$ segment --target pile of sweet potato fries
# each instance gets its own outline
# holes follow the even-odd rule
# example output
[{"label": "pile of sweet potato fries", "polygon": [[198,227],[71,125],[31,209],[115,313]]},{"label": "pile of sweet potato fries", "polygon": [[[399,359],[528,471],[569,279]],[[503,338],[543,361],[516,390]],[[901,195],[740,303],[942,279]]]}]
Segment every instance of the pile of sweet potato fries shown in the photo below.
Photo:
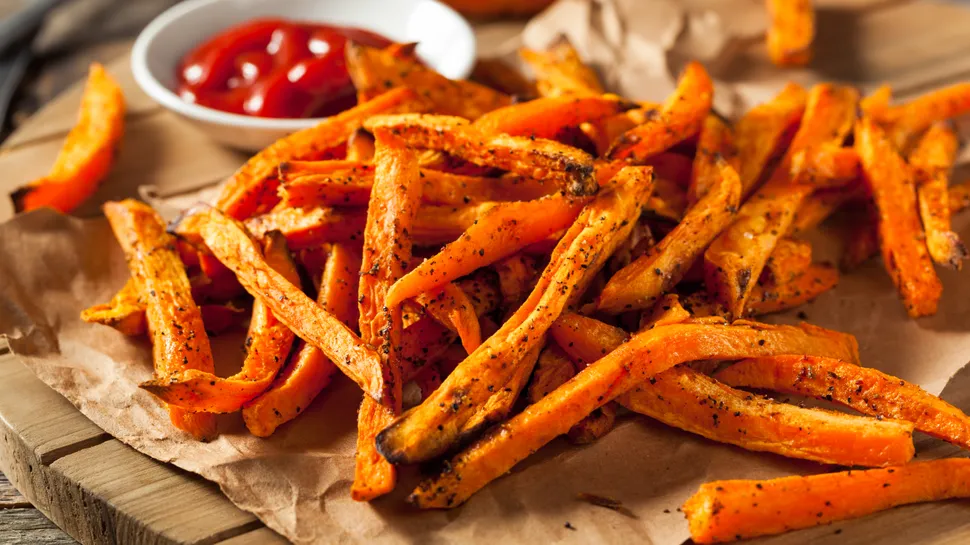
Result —
[{"label": "pile of sweet potato fries", "polygon": [[[970,494],[970,461],[950,460],[912,464],[914,430],[970,448],[970,417],[919,387],[860,364],[854,336],[807,325],[787,326],[753,322],[750,318],[799,306],[835,286],[840,272],[831,265],[813,262],[811,244],[799,236],[841,209],[855,212],[845,240],[848,266],[880,252],[907,311],[913,318],[934,313],[942,290],[933,265],[958,269],[967,252],[950,227],[950,211],[966,205],[967,187],[947,187],[958,139],[947,119],[970,110],[970,84],[953,86],[895,106],[886,88],[862,99],[854,88],[822,83],[807,90],[792,84],[733,123],[712,112],[713,85],[702,65],[687,64],[676,89],[662,104],[635,103],[606,93],[566,40],[543,51],[522,51],[538,78],[534,83],[497,63],[483,63],[476,72],[487,84],[448,80],[414,60],[412,47],[396,45],[384,50],[350,44],[346,60],[359,94],[359,105],[269,146],[228,179],[214,205],[190,210],[168,228],[150,207],[134,201],[108,203],[104,211],[128,259],[132,280],[108,303],[85,311],[84,318],[132,335],[150,335],[154,350],[155,378],[141,386],[169,405],[172,423],[202,440],[214,436],[216,413],[241,412],[249,431],[264,438],[305,410],[339,372],[356,382],[365,394],[359,412],[354,499],[370,500],[393,490],[397,466],[444,457],[443,469],[414,489],[409,501],[422,508],[453,508],[561,434],[578,443],[591,443],[611,430],[619,413],[639,413],[711,440],[838,466],[879,468],[763,482],[731,481],[707,484],[684,505],[693,537],[703,543],[773,533],[854,517],[892,506]],[[215,334],[247,323],[246,355],[239,373],[216,377],[207,332]],[[854,409],[859,415],[791,405],[747,392],[748,388],[819,398]]]}]

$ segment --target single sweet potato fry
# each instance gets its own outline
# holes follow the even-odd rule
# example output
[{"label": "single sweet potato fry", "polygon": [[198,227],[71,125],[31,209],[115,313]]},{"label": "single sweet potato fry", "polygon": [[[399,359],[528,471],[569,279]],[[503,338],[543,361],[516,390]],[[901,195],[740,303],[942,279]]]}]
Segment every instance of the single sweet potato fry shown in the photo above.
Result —
[{"label": "single sweet potato fry", "polygon": [[614,143],[607,155],[613,159],[627,159],[635,161],[641,161],[668,149],[678,143],[695,135],[700,131],[705,119],[711,110],[713,93],[713,84],[705,69],[698,62],[691,62],[684,70],[679,80],[677,89],[665,102],[661,110],[644,123],[633,128],[621,135]]},{"label": "single sweet potato fry", "polygon": [[779,240],[768,260],[761,278],[760,283],[772,286],[787,284],[805,272],[812,263],[812,245],[807,241],[790,238],[784,238]]},{"label": "single sweet potato fry", "polygon": [[802,356],[778,356],[745,360],[726,368],[717,374],[717,379],[736,387],[763,389],[781,393],[801,395],[823,399],[849,407],[863,414],[912,422],[917,430],[970,450],[970,418],[959,409],[915,385],[877,370],[829,358]]},{"label": "single sweet potato fry", "polygon": [[848,471],[808,476],[794,476],[762,481],[750,480],[730,480],[705,483],[683,506],[694,542],[703,544],[730,541],[822,525],[837,521],[860,517],[905,504],[970,497],[970,459],[952,458],[909,463],[898,467]]},{"label": "single sweet potato fry", "polygon": [[376,451],[375,439],[377,433],[393,421],[403,408],[402,391],[404,380],[399,353],[403,326],[400,307],[387,303],[386,296],[392,284],[403,276],[411,260],[412,240],[409,234],[420,204],[422,187],[417,158],[400,139],[387,131],[376,130],[375,178],[369,201],[358,294],[359,324],[362,339],[380,352],[385,383],[391,385],[386,396],[379,401],[365,396],[359,411],[355,476],[350,495],[357,501],[370,501],[391,491],[396,483],[396,469]]},{"label": "single sweet potato fry", "polygon": [[[300,414],[332,380],[337,368],[319,349],[303,342],[302,345],[267,391],[245,405],[241,413],[248,430],[257,437],[268,437],[282,424],[291,420]],[[359,276],[361,256],[344,244],[333,244],[329,249],[318,295],[318,301],[324,309],[348,326],[357,322],[356,284]]]},{"label": "single sweet potato fry", "polygon": [[359,208],[344,208],[316,207],[314,208],[283,208],[245,220],[246,229],[256,237],[261,237],[272,231],[279,231],[284,235],[291,249],[295,251],[318,246],[325,243],[362,240],[364,227],[366,220],[366,212]]},{"label": "single sweet potato fry", "polygon": [[346,160],[351,161],[369,162],[373,159],[375,152],[375,143],[373,135],[361,128],[357,128],[350,136],[347,143]]},{"label": "single sweet potato fry", "polygon": [[739,174],[742,184],[742,199],[746,200],[751,193],[756,189],[764,171],[769,162],[787,142],[787,137],[798,125],[805,110],[808,94],[801,86],[790,82],[776,97],[749,110],[738,120],[734,127],[734,139],[739,155]]},{"label": "single sweet potato fry", "polygon": [[794,216],[804,198],[814,189],[808,184],[791,183],[790,168],[793,156],[802,151],[825,144],[840,144],[850,131],[856,114],[858,95],[855,89],[820,83],[811,90],[804,118],[790,146],[769,181],[741,207],[736,220],[719,235],[705,252],[704,270],[706,287],[734,317],[743,316],[746,304],[778,239],[789,231]]},{"label": "single sweet potato fry", "polygon": [[[740,163],[737,149],[734,144],[732,130],[730,126],[717,115],[712,113],[707,116],[701,129],[698,141],[697,150],[692,167],[687,194],[690,204],[696,203],[713,188],[720,184],[725,172],[719,163],[719,159],[723,159],[736,173],[739,169]],[[657,175],[662,176],[658,169]]]},{"label": "single sweet potato fry", "polygon": [[537,96],[538,92],[534,83],[528,80],[522,73],[499,58],[478,58],[472,70],[471,80],[516,98],[523,97],[528,99]]},{"label": "single sweet potato fry", "polygon": [[813,5],[811,0],[766,0],[767,8],[771,22],[766,37],[768,52],[773,63],[779,66],[802,66],[808,64],[812,57],[812,44],[815,34],[815,17]]},{"label": "single sweet potato fry", "polygon": [[598,77],[592,68],[583,63],[578,53],[565,35],[561,35],[544,51],[537,51],[524,48],[519,51],[520,57],[531,66],[537,77],[536,87],[542,96],[560,96],[564,95],[589,96],[602,94],[604,91]]},{"label": "single sweet potato fry", "polygon": [[962,265],[962,261],[968,257],[968,251],[958,235],[951,230],[948,198],[949,172],[955,160],[959,145],[955,128],[942,122],[932,125],[919,141],[909,158],[909,163],[913,170],[916,181],[919,211],[926,237],[927,248],[933,261],[948,268],[959,270]]},{"label": "single sweet potato fry", "polygon": [[16,212],[25,212],[47,206],[64,213],[70,213],[95,192],[110,170],[124,130],[125,102],[121,89],[100,64],[94,63],[90,67],[88,77],[81,100],[78,122],[69,133],[49,174],[13,192],[11,196]]},{"label": "single sweet potato fry", "polygon": [[547,97],[511,105],[489,112],[473,122],[471,126],[487,135],[507,134],[513,136],[517,136],[553,139],[565,128],[578,126],[582,123],[596,121],[630,108],[631,104],[614,95],[602,95],[600,96],[569,96]]},{"label": "single sweet potato fry", "polygon": [[596,307],[598,311],[616,313],[650,307],[667,291],[673,288],[683,277],[696,259],[701,256],[707,246],[731,221],[739,206],[741,187],[737,172],[724,160],[720,158],[717,162],[720,180],[689,211],[684,218],[661,242],[635,261],[615,274],[609,281],[598,298]]},{"label": "single sweet potato fry", "polygon": [[579,297],[618,245],[626,238],[640,214],[642,204],[652,188],[650,167],[626,167],[618,175],[615,183],[606,188],[584,208],[554,250],[549,263],[529,297],[503,325],[453,371],[434,395],[404,415],[378,435],[378,449],[390,460],[396,463],[426,460],[441,454],[453,445],[464,425],[486,401],[494,390],[504,387],[516,370],[515,364],[544,338],[546,330],[565,308]]},{"label": "single sweet potato fry", "polygon": [[490,481],[495,479],[605,403],[656,375],[680,363],[706,359],[732,359],[760,355],[805,354],[843,357],[850,361],[858,361],[857,346],[854,337],[810,326],[774,326],[749,322],[737,322],[733,325],[676,324],[658,327],[638,334],[609,354],[588,366],[564,385],[508,421],[497,426],[465,450],[450,460],[447,471],[420,484],[408,499],[420,508],[447,508],[459,505]]},{"label": "single sweet potato fry", "polygon": [[855,146],[862,161],[866,182],[871,190],[878,214],[878,227],[880,247],[886,268],[890,275],[910,316],[915,318],[935,314],[942,289],[924,240],[919,218],[913,177],[911,171],[888,139],[884,131],[870,119],[864,118],[855,125]]},{"label": "single sweet potato fry", "polygon": [[365,123],[365,127],[372,131],[382,128],[392,131],[404,138],[410,146],[441,151],[478,165],[498,168],[527,177],[554,182],[569,194],[580,196],[593,195],[599,187],[593,175],[593,158],[586,152],[551,140],[518,136],[484,134],[462,118],[439,115],[404,114],[400,115],[374,116]]},{"label": "single sweet potato fry", "polygon": [[[254,215],[267,212],[279,202],[277,172],[278,165],[288,161],[318,159],[321,152],[344,144],[352,133],[367,119],[377,114],[427,111],[429,105],[419,94],[409,88],[394,89],[345,111],[327,118],[317,125],[294,133],[276,142],[249,159],[224,185],[216,202],[216,207],[235,219],[246,219]],[[193,232],[194,222],[184,222],[180,225],[179,234],[184,236]]]},{"label": "single sweet potato fry", "polygon": [[129,278],[123,288],[113,296],[109,303],[96,305],[82,311],[80,316],[83,321],[90,323],[96,323],[108,326],[127,336],[140,336],[146,333],[148,326],[146,319],[146,312],[147,304],[140,295],[137,281],[133,278]]},{"label": "single sweet potato fry", "polygon": [[415,300],[433,317],[441,324],[458,335],[465,350],[470,354],[482,343],[480,326],[475,306],[465,292],[456,283],[451,282],[433,291],[419,295]]},{"label": "single sweet potato fry", "polygon": [[277,319],[284,323],[300,338],[318,348],[367,394],[375,398],[383,398],[386,388],[380,368],[380,357],[340,320],[302,292],[300,288],[287,281],[284,277],[268,266],[260,251],[243,226],[214,208],[200,212],[201,236],[214,255],[235,273],[247,292],[265,301]]},{"label": "single sweet potato fry", "polygon": [[360,101],[369,100],[393,88],[405,87],[417,90],[433,104],[433,110],[448,115],[454,115],[473,120],[488,112],[510,104],[512,99],[508,95],[470,81],[448,79],[417,61],[396,56],[391,52],[350,42],[346,45],[346,58],[348,72],[357,90]]},{"label": "single sweet potato fry", "polygon": [[[104,212],[126,256],[130,271],[147,306],[146,314],[148,329],[152,339],[154,369],[156,378],[164,378],[187,369],[195,369],[210,373],[214,371],[213,357],[200,310],[191,296],[190,284],[181,260],[175,248],[175,239],[165,231],[165,224],[161,217],[147,205],[133,200],[118,201],[104,204]],[[216,432],[215,415],[195,413],[169,405],[170,418],[173,424],[201,440],[212,439]]]},{"label": "single sweet potato fry", "polygon": [[[246,354],[241,371],[227,378],[218,377],[214,373],[195,369],[187,369],[142,383],[140,387],[171,405],[198,412],[229,413],[239,411],[245,403],[252,400],[268,389],[290,352],[295,336],[285,325],[279,322],[263,301],[258,298],[253,304],[253,310],[245,345]],[[268,265],[294,285],[299,285],[301,279],[281,233],[271,231],[262,242],[263,254]]]},{"label": "single sweet potato fry", "polygon": [[[366,163],[346,161],[323,161],[319,162],[287,162],[280,172],[280,194],[284,207],[345,206],[362,206],[367,204],[373,182],[373,166]],[[455,174],[432,169],[421,169],[422,203],[445,205],[464,205],[488,201],[531,200],[559,191],[556,185],[516,175],[507,175],[496,178]]]},{"label": "single sweet potato fry", "polygon": [[811,264],[804,272],[788,282],[780,284],[764,285],[760,283],[754,287],[746,311],[751,316],[757,316],[786,310],[800,306],[811,301],[823,293],[836,287],[839,279],[838,271],[829,264]]},{"label": "single sweet potato fry", "polygon": [[912,140],[920,135],[935,123],[952,119],[970,111],[970,83],[964,82],[932,91],[904,104],[891,107],[880,117],[873,120],[883,125],[888,125],[889,138],[898,149],[907,150]]},{"label": "single sweet potato fry", "polygon": [[437,289],[454,280],[515,253],[529,245],[543,240],[573,223],[580,214],[587,199],[563,197],[559,194],[538,200],[495,204],[453,242],[445,246],[439,253],[423,262],[398,281],[387,294],[387,305],[396,306],[406,299]]},{"label": "single sweet potato fry", "polygon": [[881,123],[887,116],[893,96],[892,88],[887,83],[879,87],[874,91],[860,100],[860,108],[865,115]]}]

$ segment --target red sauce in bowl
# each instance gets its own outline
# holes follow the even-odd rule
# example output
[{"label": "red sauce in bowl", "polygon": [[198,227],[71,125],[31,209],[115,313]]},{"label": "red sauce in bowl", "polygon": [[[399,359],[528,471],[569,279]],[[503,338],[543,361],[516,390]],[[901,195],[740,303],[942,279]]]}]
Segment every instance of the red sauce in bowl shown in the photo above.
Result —
[{"label": "red sauce in bowl", "polygon": [[374,47],[385,47],[393,43],[383,36],[361,29],[275,19],[256,19],[220,33],[188,53],[180,62],[177,73],[178,93],[183,100],[227,112],[269,118],[303,118],[326,117],[356,105],[356,93],[346,69],[344,51],[348,40]]}]

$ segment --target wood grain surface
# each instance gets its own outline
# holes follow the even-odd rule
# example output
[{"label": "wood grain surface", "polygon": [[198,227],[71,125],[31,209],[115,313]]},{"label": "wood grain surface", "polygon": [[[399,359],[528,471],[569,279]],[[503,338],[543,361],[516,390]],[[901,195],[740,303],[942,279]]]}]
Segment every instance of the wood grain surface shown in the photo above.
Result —
[{"label": "wood grain surface", "polygon": [[[23,494],[0,482],[0,543],[64,543],[53,538],[54,527],[30,508],[31,504],[81,543],[254,545],[286,542],[251,515],[236,508],[209,482],[140,454],[103,432],[0,347],[0,469]],[[957,5],[893,0],[821,0],[819,48],[834,47],[835,37],[853,36],[853,46],[817,67],[780,74],[768,65],[763,46],[756,44],[738,58],[729,72],[733,78],[794,79],[807,83],[821,79],[838,79],[869,89],[885,81],[893,84],[901,98],[970,76],[970,10]],[[218,182],[239,166],[245,157],[213,144],[149,100],[134,84],[125,56],[108,66],[124,88],[129,105],[128,125],[117,167],[91,203],[78,212],[82,215],[97,214],[97,201],[136,195],[138,185],[154,184],[163,195],[174,195]],[[970,503],[946,502],[897,509],[853,523],[845,523],[757,541],[772,544],[819,543],[970,543]],[[0,190],[3,194],[46,171],[57,153],[61,139],[74,123],[81,89],[74,87],[40,110],[0,147]],[[29,542],[19,537],[29,530]]]}]

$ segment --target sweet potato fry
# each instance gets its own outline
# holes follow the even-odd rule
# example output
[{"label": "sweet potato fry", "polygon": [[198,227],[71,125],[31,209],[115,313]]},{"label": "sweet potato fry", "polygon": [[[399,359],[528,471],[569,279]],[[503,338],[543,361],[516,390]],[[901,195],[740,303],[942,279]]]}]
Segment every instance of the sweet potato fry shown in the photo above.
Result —
[{"label": "sweet potato fry", "polygon": [[[245,344],[246,357],[239,372],[227,378],[218,377],[214,373],[193,369],[187,369],[145,382],[139,386],[167,403],[187,410],[199,412],[226,413],[239,411],[245,403],[252,400],[268,389],[290,352],[295,336],[286,326],[280,323],[264,303],[258,299],[253,304],[252,316]],[[283,237],[277,232],[272,232],[267,235],[262,244],[263,253],[269,266],[295,285],[299,285],[300,279]]]},{"label": "sweet potato fry", "polygon": [[361,101],[369,100],[393,88],[404,87],[419,90],[423,96],[433,104],[433,110],[448,115],[454,115],[473,120],[488,112],[510,104],[511,100],[508,95],[470,81],[451,80],[414,60],[397,57],[391,52],[350,42],[346,47],[346,59],[348,71]]},{"label": "sweet potato fry", "polygon": [[362,209],[354,209],[323,207],[314,208],[284,208],[245,220],[246,229],[256,237],[261,237],[272,231],[279,231],[284,235],[291,249],[296,250],[315,247],[325,243],[362,240],[367,213]]},{"label": "sweet potato fry", "polygon": [[886,268],[898,290],[903,303],[912,318],[935,314],[942,289],[928,252],[918,214],[913,176],[910,170],[886,136],[885,132],[870,119],[864,117],[857,125],[855,131],[855,146],[862,161],[866,182],[871,190],[878,214],[878,227],[880,247]]},{"label": "sweet potato fry", "polygon": [[[318,159],[321,152],[344,144],[352,133],[369,117],[385,113],[416,112],[426,111],[428,107],[426,101],[410,88],[394,89],[343,112],[327,118],[317,125],[294,133],[276,142],[249,159],[224,185],[216,202],[216,207],[235,219],[246,219],[254,215],[267,212],[279,202],[277,172],[277,165],[289,161]],[[195,221],[180,224],[179,234],[185,236],[193,232]]]},{"label": "sweet potato fry", "polygon": [[757,316],[786,310],[800,306],[811,301],[823,293],[836,287],[839,279],[838,271],[829,264],[811,264],[804,272],[786,283],[767,286],[759,283],[754,288],[746,310],[750,316]]},{"label": "sweet potato fry", "polygon": [[[154,369],[156,378],[164,378],[187,369],[195,369],[210,373],[214,371],[212,353],[199,308],[192,298],[189,282],[183,265],[175,248],[175,238],[165,232],[165,223],[148,205],[132,200],[104,204],[104,212],[126,256],[130,271],[147,306],[146,314],[148,329],[152,339]],[[172,423],[198,439],[207,440],[213,438],[216,432],[215,415],[195,413],[169,405],[169,412]]]},{"label": "sweet potato fry", "polygon": [[407,274],[393,286],[387,295],[387,304],[392,306],[423,293],[435,290],[456,279],[515,253],[524,247],[542,240],[571,224],[580,214],[587,199],[571,198],[555,195],[538,200],[495,204],[453,242],[445,246],[439,253],[425,261]]},{"label": "sweet potato fry", "polygon": [[745,360],[722,370],[716,378],[735,387],[763,389],[781,393],[801,395],[823,399],[849,407],[863,414],[912,422],[917,430],[970,450],[970,418],[957,408],[913,384],[874,369],[862,367],[834,359],[805,356],[778,356]]},{"label": "sweet potato fry", "polygon": [[[319,162],[287,162],[280,172],[280,194],[284,206],[291,207],[339,206],[363,206],[368,202],[373,179],[373,166],[366,163],[346,161],[323,161]],[[446,205],[462,205],[487,201],[532,200],[558,191],[556,185],[516,175],[507,175],[496,178],[462,175],[428,169],[421,169],[422,199],[423,203]]]},{"label": "sweet potato fry", "polygon": [[615,274],[609,281],[598,298],[596,309],[602,312],[617,313],[625,311],[650,307],[667,291],[673,288],[710,243],[731,221],[739,206],[741,186],[737,173],[724,159],[719,159],[717,163],[720,179],[661,242],[635,261]]},{"label": "sweet potato fry", "polygon": [[465,423],[459,433],[459,442],[463,443],[478,436],[484,430],[493,424],[502,421],[507,418],[532,374],[541,350],[545,344],[544,338],[523,355],[522,360],[514,363],[515,369],[505,386],[493,392],[485,402]]},{"label": "sweet potato fry", "polygon": [[[728,124],[718,116],[712,113],[706,117],[699,136],[697,150],[693,163],[687,195],[691,204],[696,203],[713,188],[719,185],[724,175],[724,171],[717,159],[723,159],[736,173],[739,168],[739,162],[738,151],[734,144],[732,131]],[[656,175],[661,176],[658,170]]]},{"label": "sweet potato fry", "polygon": [[576,375],[576,368],[572,361],[556,343],[550,343],[540,353],[534,370],[526,391],[526,398],[529,404],[534,404]]},{"label": "sweet potato fry", "polygon": [[537,77],[536,86],[542,96],[559,96],[566,95],[587,96],[603,94],[604,90],[597,75],[591,68],[583,63],[578,53],[565,35],[561,35],[544,51],[536,51],[525,48],[519,50],[520,57],[531,66]]},{"label": "sweet potato fry", "polygon": [[[376,451],[374,439],[378,432],[393,421],[403,408],[402,389],[404,380],[399,354],[403,326],[400,307],[387,304],[386,295],[392,284],[403,276],[411,259],[412,241],[409,234],[420,203],[422,187],[417,159],[399,138],[383,130],[377,130],[376,135],[375,174],[366,223],[358,298],[359,324],[362,339],[380,351],[385,384],[390,384],[388,394],[379,401],[365,396],[358,414],[358,431],[355,476],[350,495],[357,501],[370,501],[391,491],[396,483],[396,469]],[[478,319],[472,315],[476,326]]]},{"label": "sweet potato fry", "polygon": [[300,338],[318,348],[366,393],[375,398],[382,398],[386,387],[380,369],[380,359],[377,353],[369,347],[341,321],[268,266],[261,252],[241,225],[214,208],[200,212],[201,235],[209,249],[236,274],[238,279],[250,294],[265,301],[277,319],[284,323]]},{"label": "sweet potato fry", "polygon": [[455,282],[469,300],[476,316],[481,317],[497,309],[501,304],[502,296],[500,292],[496,275],[488,269],[483,269],[473,274],[465,277]]},{"label": "sweet potato fry", "polygon": [[678,143],[698,133],[711,109],[713,93],[713,83],[704,68],[699,63],[693,62],[688,64],[681,76],[676,90],[665,102],[661,110],[643,124],[637,126],[622,134],[613,145],[608,154],[611,159],[629,159],[635,161],[641,161],[668,149]]},{"label": "sweet potato fry", "polygon": [[614,142],[619,136],[638,125],[645,123],[648,117],[657,115],[659,105],[655,108],[637,108],[616,114],[585,125],[584,130],[596,147],[597,155],[601,157],[605,156]]},{"label": "sweet potato fry", "polygon": [[646,310],[641,313],[640,321],[638,325],[638,332],[653,328],[658,326],[682,323],[692,318],[690,311],[680,302],[680,296],[677,294],[667,294],[657,302],[652,309]]},{"label": "sweet potato fry", "polygon": [[871,93],[860,100],[860,108],[865,115],[881,123],[887,116],[893,96],[893,92],[891,86],[884,84],[879,87]]},{"label": "sweet potato fry", "polygon": [[442,151],[478,165],[498,168],[528,177],[555,182],[569,194],[580,196],[593,195],[599,187],[593,175],[593,158],[586,152],[546,139],[504,135],[486,135],[463,119],[450,116],[405,114],[401,115],[374,116],[365,123],[365,127],[372,131],[381,128],[394,131],[407,141],[411,146]]},{"label": "sweet potato fry", "polygon": [[817,526],[837,521],[860,517],[901,505],[921,502],[970,497],[970,460],[963,458],[917,462],[890,468],[856,470],[808,476],[794,476],[762,481],[750,480],[730,480],[705,483],[683,506],[693,540],[702,544],[729,541]]},{"label": "sweet potato fry", "polygon": [[506,94],[516,97],[532,98],[537,96],[538,92],[534,83],[525,78],[523,74],[499,58],[479,58],[472,70],[471,80]]},{"label": "sweet potato fry", "polygon": [[970,207],[970,180],[952,185],[948,188],[948,205],[951,213],[956,213]]},{"label": "sweet potato fry", "polygon": [[812,57],[812,44],[815,34],[815,17],[813,5],[811,0],[767,0],[766,4],[771,22],[766,37],[768,52],[773,63],[779,66],[802,66],[809,63]]},{"label": "sweet potato fry", "polygon": [[744,308],[778,239],[787,232],[802,201],[813,189],[807,184],[791,183],[790,168],[792,157],[801,151],[825,144],[840,144],[851,129],[856,113],[858,94],[855,89],[820,83],[812,89],[801,125],[785,155],[767,183],[741,207],[736,220],[719,235],[705,252],[705,281],[707,288],[735,317],[744,315]]},{"label": "sweet potato fry", "polygon": [[[337,368],[319,349],[303,342],[299,349],[272,384],[265,392],[244,406],[242,414],[248,430],[257,437],[268,437],[281,425],[298,416],[332,380]],[[318,297],[319,304],[346,325],[356,324],[358,316],[356,286],[360,268],[361,255],[342,244],[335,244],[330,247],[323,271]]]},{"label": "sweet potato fry", "polygon": [[933,125],[922,137],[909,157],[909,163],[913,169],[916,182],[919,211],[926,237],[927,248],[933,261],[948,268],[959,270],[962,265],[962,261],[968,257],[968,252],[960,238],[950,227],[950,211],[948,199],[949,172],[953,165],[959,145],[955,128],[942,123]]},{"label": "sweet potato fry", "polygon": [[543,339],[545,332],[566,306],[580,296],[591,279],[597,274],[617,245],[625,239],[640,214],[641,204],[652,188],[650,167],[627,167],[618,173],[616,182],[605,189],[585,207],[557,245],[547,266],[530,296],[496,333],[490,337],[452,372],[435,394],[400,418],[378,435],[378,449],[390,460],[396,463],[426,460],[442,453],[453,445],[461,428],[490,396],[491,392],[505,386],[517,368],[513,365]]},{"label": "sweet potato fry", "polygon": [[25,212],[47,206],[64,213],[69,213],[93,194],[109,172],[124,130],[125,103],[121,89],[100,64],[93,63],[90,67],[81,102],[78,122],[69,133],[49,174],[13,192],[11,196],[16,212]]},{"label": "sweet potato fry", "polygon": [[842,147],[837,144],[828,143],[815,147],[803,149],[792,156],[790,165],[792,182],[797,183],[803,183],[808,184],[817,189],[832,187],[842,187],[857,179],[861,173],[861,167],[858,155],[853,148]]},{"label": "sweet potato fry", "polygon": [[631,107],[631,103],[626,102],[613,95],[599,96],[568,96],[548,97],[506,106],[483,115],[472,123],[472,127],[487,135],[507,134],[513,136],[517,136],[553,139],[565,128],[578,126],[582,123],[596,121]]},{"label": "sweet potato fry", "polygon": [[782,145],[787,142],[786,135],[790,134],[798,125],[805,110],[808,94],[801,86],[790,82],[774,99],[753,108],[744,114],[734,126],[734,140],[739,152],[739,174],[742,184],[742,199],[746,200],[756,188],[766,167],[773,156],[777,154]]},{"label": "sweet potato fry", "polygon": [[570,427],[597,408],[648,379],[680,363],[705,359],[730,359],[760,355],[807,354],[841,357],[857,362],[857,348],[854,337],[806,325],[795,327],[738,322],[734,325],[675,324],[655,328],[638,334],[606,356],[591,364],[560,388],[506,422],[497,426],[467,449],[450,460],[447,471],[420,484],[408,500],[422,508],[445,508],[457,506],[490,481],[502,475],[517,463],[556,437],[567,432]]},{"label": "sweet potato fry", "polygon": [[881,118],[875,120],[881,124],[889,126],[889,138],[898,149],[907,149],[911,140],[920,135],[933,124],[957,117],[970,111],[970,83],[963,82],[929,92],[907,103],[889,108]]},{"label": "sweet potato fry", "polygon": [[780,285],[789,283],[806,271],[812,262],[812,245],[807,241],[789,238],[784,238],[779,240],[767,262],[761,280],[763,284],[772,285]]},{"label": "sweet potato fry", "polygon": [[452,282],[444,285],[436,290],[419,295],[416,300],[425,310],[441,324],[458,335],[464,348],[470,355],[481,343],[481,331],[475,306],[467,295],[456,283]]},{"label": "sweet potato fry", "polygon": [[139,293],[138,283],[134,278],[130,278],[119,292],[114,295],[109,303],[96,305],[82,311],[80,316],[83,321],[90,323],[96,323],[108,326],[127,336],[140,336],[146,333],[148,326],[145,313],[147,305]]},{"label": "sweet potato fry", "polygon": [[367,162],[373,159],[375,151],[375,144],[373,136],[361,128],[359,128],[350,135],[347,144],[346,161],[356,161]]},{"label": "sweet potato fry", "polygon": [[656,217],[676,223],[681,222],[688,207],[687,194],[680,185],[663,178],[655,178],[654,192],[647,201],[645,208],[646,212]]}]

